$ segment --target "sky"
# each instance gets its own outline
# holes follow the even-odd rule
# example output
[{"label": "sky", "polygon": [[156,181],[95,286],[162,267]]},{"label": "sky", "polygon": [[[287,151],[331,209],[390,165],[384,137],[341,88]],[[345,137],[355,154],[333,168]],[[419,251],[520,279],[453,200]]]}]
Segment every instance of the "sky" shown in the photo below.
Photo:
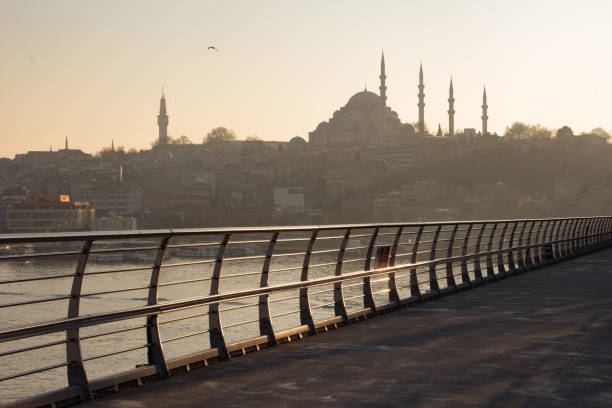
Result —
[{"label": "sky", "polygon": [[[297,135],[308,140],[308,133],[365,87],[378,93],[381,51],[385,52],[388,104],[404,122],[417,122],[418,64],[423,63],[425,82],[425,119],[429,129],[448,128],[448,81],[453,78],[455,98],[455,128],[480,128],[482,89],[486,84],[489,109],[489,131],[501,133],[515,121],[555,128],[568,124],[576,133],[599,127],[612,130],[612,56],[610,20],[612,1],[463,0],[337,1],[321,0],[301,1],[73,0],[0,0],[0,133],[0,158],[28,151],[63,148],[66,135],[71,146],[92,153],[111,145],[146,150],[157,137],[157,116],[162,86],[167,97],[170,136],[186,135],[198,144],[209,130],[222,125],[235,131],[240,139],[255,135],[264,140],[288,140]],[[213,44],[219,52],[206,49]]]}]

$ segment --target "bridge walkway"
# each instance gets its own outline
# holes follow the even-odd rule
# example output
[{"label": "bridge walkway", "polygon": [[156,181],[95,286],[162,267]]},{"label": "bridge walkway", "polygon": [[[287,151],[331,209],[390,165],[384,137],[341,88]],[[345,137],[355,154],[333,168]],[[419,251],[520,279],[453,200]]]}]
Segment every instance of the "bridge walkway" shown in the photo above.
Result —
[{"label": "bridge walkway", "polygon": [[88,402],[87,407],[168,407],[321,406],[405,406],[420,407],[505,406],[602,407],[612,404],[612,248],[516,276],[408,308],[242,357]]}]

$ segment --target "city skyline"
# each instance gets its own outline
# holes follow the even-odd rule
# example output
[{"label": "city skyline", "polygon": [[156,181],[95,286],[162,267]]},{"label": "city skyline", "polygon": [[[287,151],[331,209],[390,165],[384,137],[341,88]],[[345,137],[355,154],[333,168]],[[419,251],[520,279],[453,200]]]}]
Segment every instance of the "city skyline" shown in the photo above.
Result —
[{"label": "city skyline", "polygon": [[[359,4],[352,8],[321,3],[307,7],[270,2],[257,9],[248,3],[236,2],[229,6],[186,2],[165,12],[160,2],[101,5],[66,1],[51,4],[7,1],[0,19],[9,34],[0,44],[7,61],[0,66],[0,82],[6,97],[0,100],[0,114],[6,126],[0,157],[10,157],[25,151],[61,147],[67,135],[71,146],[94,152],[112,144],[146,150],[157,137],[158,129],[152,117],[157,114],[160,89],[164,85],[171,122],[168,133],[174,137],[184,134],[198,144],[209,130],[220,125],[233,129],[241,139],[254,134],[265,140],[287,141],[297,135],[304,138],[366,83],[369,89],[377,89],[379,82],[377,64],[381,51],[385,49],[387,102],[405,123],[418,122],[417,92],[419,64],[425,69],[425,122],[433,133],[439,124],[448,129],[448,83],[452,75],[455,101],[455,129],[480,128],[483,85],[487,85],[490,100],[488,130],[502,134],[515,120],[557,129],[567,124],[577,132],[612,128],[605,102],[612,85],[601,81],[612,68],[610,53],[605,46],[605,2],[587,2],[587,6],[575,11],[568,3],[542,2],[537,4],[497,2],[437,3],[438,7],[390,2],[380,5]],[[220,51],[207,51],[209,44]]]}]

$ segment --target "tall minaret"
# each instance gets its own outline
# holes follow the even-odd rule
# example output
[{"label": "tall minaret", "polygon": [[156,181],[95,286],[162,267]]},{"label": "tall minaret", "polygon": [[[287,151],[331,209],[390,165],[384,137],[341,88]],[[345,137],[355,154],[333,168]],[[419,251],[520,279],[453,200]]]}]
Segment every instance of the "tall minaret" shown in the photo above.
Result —
[{"label": "tall minaret", "polygon": [[65,139],[65,150],[69,150],[68,142],[68,138],[66,134]]},{"label": "tall minaret", "polygon": [[386,101],[387,99],[386,94],[386,90],[387,88],[385,82],[386,78],[385,69],[384,52],[382,53],[381,64],[380,83],[380,88],[379,86],[380,93],[380,97],[385,105],[386,105]]},{"label": "tall minaret", "polygon": [[483,103],[481,107],[482,107],[482,117],[481,115],[482,123],[482,135],[484,136],[488,134],[487,127],[487,123],[488,119],[487,110],[488,109],[486,91],[486,87],[485,85],[483,92]]},{"label": "tall minaret", "polygon": [[158,117],[159,137],[158,144],[159,146],[163,146],[168,144],[168,135],[167,131],[168,125],[168,117],[166,109],[166,102],[164,93],[162,87],[162,96],[161,96],[159,112]]},{"label": "tall minaret", "polygon": [[425,94],[423,92],[424,88],[423,79],[423,72],[422,65],[421,63],[419,74],[419,86],[418,84],[419,92],[418,96],[419,102],[418,101],[419,115],[419,123],[418,121],[419,133],[421,135],[425,135],[424,109],[425,104],[424,101]]},{"label": "tall minaret", "polygon": [[454,135],[454,116],[455,112],[454,107],[454,101],[455,101],[453,93],[453,85],[452,78],[451,76],[449,91],[449,96],[448,100],[449,104],[449,108],[448,112],[449,118],[449,134],[448,132],[449,137]]}]

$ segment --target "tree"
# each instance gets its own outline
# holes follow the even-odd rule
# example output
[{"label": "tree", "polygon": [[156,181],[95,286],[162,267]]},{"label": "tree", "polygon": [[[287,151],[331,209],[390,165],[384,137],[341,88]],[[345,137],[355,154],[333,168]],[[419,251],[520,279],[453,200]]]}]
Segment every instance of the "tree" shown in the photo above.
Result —
[{"label": "tree", "polygon": [[562,139],[575,136],[574,135],[573,130],[568,126],[564,126],[558,130],[556,136],[558,137],[556,138]]},{"label": "tree", "polygon": [[169,142],[172,144],[178,144],[183,145],[192,144],[191,140],[185,135],[181,135],[180,137]]},{"label": "tree", "polygon": [[591,133],[601,137],[603,137],[607,139],[610,137],[610,134],[600,127],[597,127],[591,131]]},{"label": "tree", "polygon": [[236,135],[233,131],[228,129],[224,127],[217,127],[208,132],[203,141],[203,143],[216,143],[233,141],[237,139]]},{"label": "tree", "polygon": [[545,140],[550,138],[552,134],[551,130],[539,125],[528,125],[521,122],[514,122],[511,127],[507,127],[504,136],[510,139],[528,139]]},{"label": "tree", "polygon": [[521,122],[515,122],[509,127],[507,127],[504,136],[511,139],[522,139],[527,138],[528,132],[528,125]]},{"label": "tree", "polygon": [[534,139],[541,140],[551,139],[552,132],[551,130],[546,128],[539,125],[535,125],[530,127],[530,137]]}]

